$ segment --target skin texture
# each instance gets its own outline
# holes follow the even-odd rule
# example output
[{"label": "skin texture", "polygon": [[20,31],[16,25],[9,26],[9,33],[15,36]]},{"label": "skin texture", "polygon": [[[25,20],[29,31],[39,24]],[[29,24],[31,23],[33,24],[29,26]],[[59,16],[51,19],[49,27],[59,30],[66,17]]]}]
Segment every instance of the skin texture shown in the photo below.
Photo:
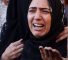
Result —
[{"label": "skin texture", "polygon": [[[34,36],[38,38],[39,37],[41,37],[45,35],[50,31],[51,23],[51,16],[50,11],[51,13],[51,8],[49,7],[48,2],[47,0],[33,0],[30,5],[29,8],[27,17],[28,19],[28,23],[30,30]],[[34,25],[35,25],[35,26],[34,27]]]}]

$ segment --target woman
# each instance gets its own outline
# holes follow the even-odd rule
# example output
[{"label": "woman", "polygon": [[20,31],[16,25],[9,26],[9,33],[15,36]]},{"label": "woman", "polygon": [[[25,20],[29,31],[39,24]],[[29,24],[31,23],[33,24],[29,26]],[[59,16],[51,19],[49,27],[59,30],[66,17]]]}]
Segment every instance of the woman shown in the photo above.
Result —
[{"label": "woman", "polygon": [[[67,46],[66,48],[67,43],[66,39],[61,41],[57,43],[56,42],[57,38],[56,38],[60,32],[61,33],[64,29],[64,28],[62,20],[63,15],[62,8],[63,10],[61,2],[58,0],[31,0],[33,1],[29,0],[28,1],[26,0],[25,1],[24,5],[23,2],[21,0],[17,1],[16,0],[13,2],[19,4],[14,6],[17,8],[14,8],[14,13],[16,14],[11,17],[12,19],[10,19],[9,17],[7,18],[11,20],[8,22],[7,22],[10,26],[9,29],[10,27],[14,28],[14,31],[11,30],[11,32],[13,32],[10,36],[12,37],[6,37],[10,39],[8,39],[8,44],[3,48],[1,49],[5,50],[4,53],[2,50],[3,55],[2,53],[1,58],[3,60],[15,60],[13,59],[18,60],[65,60],[61,57],[66,57],[67,53],[66,55]],[[23,41],[21,40],[14,42],[12,40],[12,39],[15,40],[20,38],[23,38]],[[12,20],[14,21],[13,26],[10,24],[8,23],[10,22],[10,23],[12,22],[10,21]],[[22,15],[24,16],[22,17],[21,13],[22,13],[26,13]],[[23,4],[22,6],[20,5]],[[15,19],[15,22],[14,20],[13,19]],[[22,10],[23,8],[23,12]],[[12,41],[13,43],[11,43]],[[6,44],[5,42],[4,44]],[[24,43],[24,47],[23,45]],[[6,48],[6,50],[4,49]],[[23,34],[24,33],[26,34]]]}]

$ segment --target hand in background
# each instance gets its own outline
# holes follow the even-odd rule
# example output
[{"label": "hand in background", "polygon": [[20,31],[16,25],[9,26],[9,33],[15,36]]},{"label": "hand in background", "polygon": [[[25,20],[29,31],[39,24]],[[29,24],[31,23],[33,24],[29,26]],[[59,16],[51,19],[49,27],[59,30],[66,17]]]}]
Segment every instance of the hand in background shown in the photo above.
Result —
[{"label": "hand in background", "polygon": [[64,27],[64,31],[59,34],[57,38],[56,42],[58,42],[66,38],[68,38],[68,26],[66,27]]}]

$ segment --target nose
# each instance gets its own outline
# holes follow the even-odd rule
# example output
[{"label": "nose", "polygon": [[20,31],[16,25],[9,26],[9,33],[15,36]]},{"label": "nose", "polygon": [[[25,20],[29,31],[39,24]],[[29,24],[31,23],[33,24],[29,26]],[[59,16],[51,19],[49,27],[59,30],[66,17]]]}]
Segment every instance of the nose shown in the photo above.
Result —
[{"label": "nose", "polygon": [[40,11],[36,11],[34,17],[35,20],[41,20],[42,16],[41,17],[41,12]]}]

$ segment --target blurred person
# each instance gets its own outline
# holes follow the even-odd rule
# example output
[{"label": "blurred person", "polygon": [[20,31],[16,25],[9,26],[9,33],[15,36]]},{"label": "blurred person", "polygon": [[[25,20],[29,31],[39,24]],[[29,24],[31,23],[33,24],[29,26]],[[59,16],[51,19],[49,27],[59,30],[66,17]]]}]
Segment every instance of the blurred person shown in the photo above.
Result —
[{"label": "blurred person", "polygon": [[7,4],[8,6],[9,0],[2,0],[6,6]]},{"label": "blurred person", "polygon": [[[1,35],[1,30],[3,25],[6,21],[6,17],[7,5],[6,6],[2,0],[0,0],[0,35]],[[1,36],[0,36],[0,37],[1,37]]]}]

